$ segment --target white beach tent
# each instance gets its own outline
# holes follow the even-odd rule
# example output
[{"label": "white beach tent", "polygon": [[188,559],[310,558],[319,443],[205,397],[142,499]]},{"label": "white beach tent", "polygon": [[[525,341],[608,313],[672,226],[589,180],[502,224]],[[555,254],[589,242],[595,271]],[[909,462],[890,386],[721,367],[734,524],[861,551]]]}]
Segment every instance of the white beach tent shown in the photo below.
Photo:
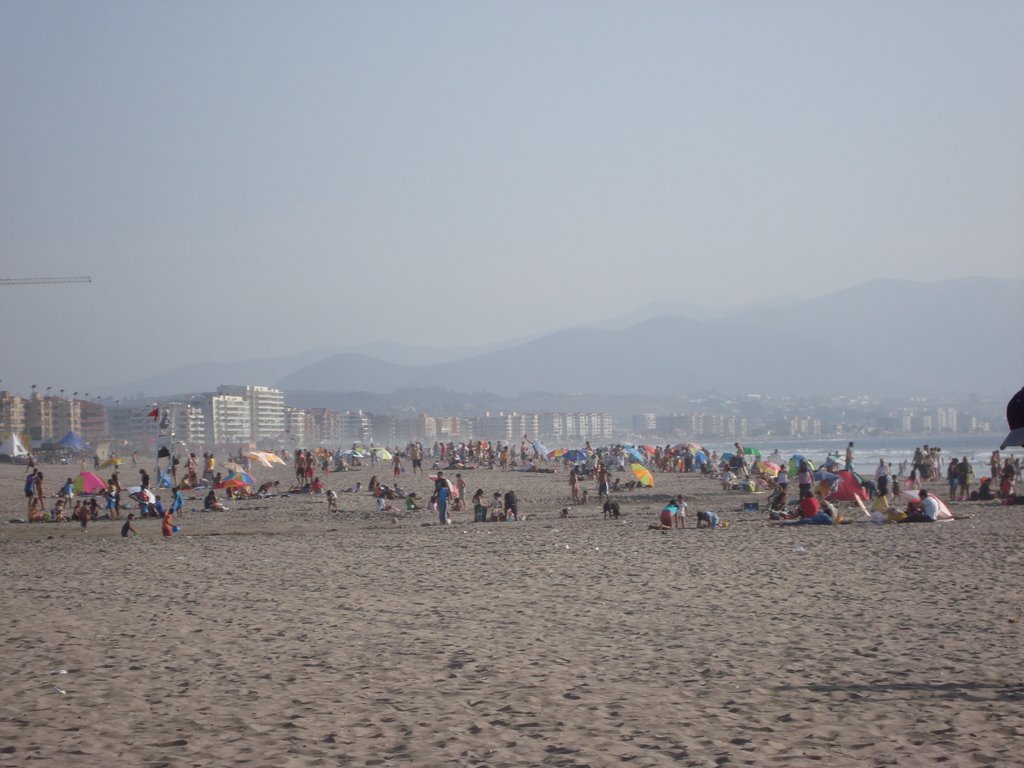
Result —
[{"label": "white beach tent", "polygon": [[17,434],[12,432],[4,442],[0,446],[0,455],[6,455],[15,458],[23,457],[28,455],[28,451],[23,446]]}]

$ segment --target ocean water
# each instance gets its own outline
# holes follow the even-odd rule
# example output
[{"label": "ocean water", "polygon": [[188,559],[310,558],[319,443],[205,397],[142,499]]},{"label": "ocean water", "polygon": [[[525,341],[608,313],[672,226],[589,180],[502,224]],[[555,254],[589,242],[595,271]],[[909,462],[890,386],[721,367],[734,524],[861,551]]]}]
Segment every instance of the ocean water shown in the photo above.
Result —
[{"label": "ocean water", "polygon": [[[853,437],[855,455],[854,464],[857,471],[866,474],[872,473],[880,458],[895,464],[912,459],[915,449],[927,445],[941,448],[941,462],[943,467],[953,457],[961,458],[966,456],[980,476],[980,466],[987,467],[993,450],[997,450],[1005,436],[1005,432],[987,434],[974,434],[966,435],[954,434],[902,435],[882,437]],[[839,454],[840,461],[845,454],[846,447],[851,438],[829,438],[825,439],[796,439],[761,442],[751,439],[743,443],[744,447],[758,448],[765,457],[776,449],[786,458],[799,453],[820,464],[829,454]],[[709,450],[716,450],[719,454],[735,450],[731,441],[720,444],[707,442],[704,446]],[[1002,456],[1024,456],[1024,447],[1001,451]]]}]

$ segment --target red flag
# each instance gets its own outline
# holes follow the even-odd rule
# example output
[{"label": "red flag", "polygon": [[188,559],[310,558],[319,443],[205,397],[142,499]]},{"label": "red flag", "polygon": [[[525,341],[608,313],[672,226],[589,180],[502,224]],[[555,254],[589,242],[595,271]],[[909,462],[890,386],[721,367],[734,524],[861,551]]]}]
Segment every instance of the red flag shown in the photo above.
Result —
[{"label": "red flag", "polygon": [[148,413],[148,416],[156,420],[159,418],[159,408],[154,409]]}]

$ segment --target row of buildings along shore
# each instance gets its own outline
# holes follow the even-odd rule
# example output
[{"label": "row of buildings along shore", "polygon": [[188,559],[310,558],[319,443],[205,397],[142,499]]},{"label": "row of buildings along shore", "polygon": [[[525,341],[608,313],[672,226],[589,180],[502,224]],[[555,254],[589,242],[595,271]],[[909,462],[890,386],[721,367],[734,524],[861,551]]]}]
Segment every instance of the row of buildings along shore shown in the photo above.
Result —
[{"label": "row of buildings along shore", "polygon": [[[142,449],[172,440],[191,449],[246,445],[259,448],[335,447],[353,444],[398,445],[414,442],[487,440],[517,443],[525,434],[556,446],[573,445],[587,440],[599,445],[617,441],[740,440],[758,436],[821,437],[837,434],[837,426],[812,415],[787,415],[760,422],[751,431],[747,418],[735,412],[697,411],[685,414],[637,414],[619,424],[605,412],[489,413],[474,416],[388,415],[355,410],[338,411],[325,408],[297,408],[286,405],[283,390],[257,385],[221,385],[216,391],[156,401],[123,402],[33,391],[29,397],[0,391],[0,441],[12,432],[24,436],[36,447],[56,442],[72,432],[93,447],[110,440]],[[961,419],[955,408],[908,408],[889,415],[887,426],[892,433],[937,433],[986,431],[989,425],[974,418]]]}]

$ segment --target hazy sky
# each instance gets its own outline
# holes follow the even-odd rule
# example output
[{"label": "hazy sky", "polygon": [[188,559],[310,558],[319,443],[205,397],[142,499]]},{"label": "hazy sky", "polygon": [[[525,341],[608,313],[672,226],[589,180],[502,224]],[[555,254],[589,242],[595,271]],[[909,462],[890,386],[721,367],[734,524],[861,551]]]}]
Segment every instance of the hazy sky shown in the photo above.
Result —
[{"label": "hazy sky", "polygon": [[486,342],[619,314],[651,301],[673,299],[711,305],[740,304],[776,294],[820,294],[882,275],[931,280],[970,275],[1024,275],[1024,2],[525,2],[24,2],[0,3],[0,248],[3,277],[92,274],[93,285],[0,287],[4,333],[0,387],[26,391],[31,383],[76,389],[141,377],[197,360],[298,352],[316,346],[388,340],[433,346]]}]

